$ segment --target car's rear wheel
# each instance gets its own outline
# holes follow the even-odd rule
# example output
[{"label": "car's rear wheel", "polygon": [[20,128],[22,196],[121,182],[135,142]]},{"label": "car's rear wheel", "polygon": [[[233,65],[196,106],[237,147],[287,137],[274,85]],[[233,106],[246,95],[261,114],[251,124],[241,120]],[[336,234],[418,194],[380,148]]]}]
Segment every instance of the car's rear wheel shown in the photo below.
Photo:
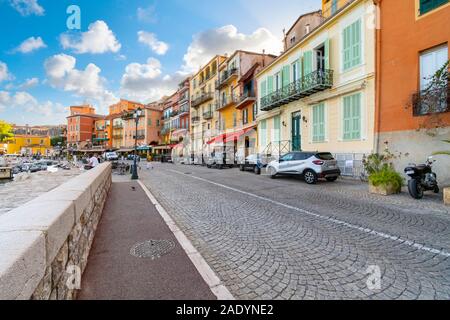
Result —
[{"label": "car's rear wheel", "polygon": [[275,179],[277,176],[277,172],[275,168],[271,167],[269,169],[269,174],[271,179]]},{"label": "car's rear wheel", "polygon": [[318,175],[312,170],[309,169],[304,172],[304,179],[306,183],[312,185],[317,183],[318,179]]},{"label": "car's rear wheel", "polygon": [[329,182],[334,182],[339,178],[337,177],[328,177],[325,179]]}]

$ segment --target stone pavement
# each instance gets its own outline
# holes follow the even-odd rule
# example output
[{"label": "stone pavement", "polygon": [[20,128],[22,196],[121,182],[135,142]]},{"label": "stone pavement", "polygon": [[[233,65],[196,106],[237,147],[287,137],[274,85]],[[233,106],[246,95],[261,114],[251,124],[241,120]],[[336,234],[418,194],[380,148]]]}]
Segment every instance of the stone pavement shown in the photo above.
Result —
[{"label": "stone pavement", "polygon": [[[216,298],[202,278],[153,205],[137,182],[130,182],[129,177],[113,177],[115,181],[129,181],[113,183],[93,244],[81,285],[82,289],[78,296],[80,300],[92,299],[97,300],[125,299],[166,300],[178,299],[201,300]],[[151,252],[156,248],[148,246],[135,246],[150,240],[165,240],[165,246],[159,247],[161,256],[153,259],[140,257]],[[131,248],[137,248],[132,252],[138,256],[131,254]],[[168,253],[164,254],[166,248]]]},{"label": "stone pavement", "polygon": [[236,170],[211,170],[203,167],[154,164],[154,170],[142,170],[140,174],[141,179],[171,216],[231,292],[237,299],[450,299],[450,211],[442,203],[442,195],[428,194],[424,201],[414,201],[406,194],[389,197],[372,195],[367,192],[367,186],[359,182],[341,180],[335,183],[322,182],[312,187],[296,178],[281,178],[273,180],[265,176],[258,176]]}]

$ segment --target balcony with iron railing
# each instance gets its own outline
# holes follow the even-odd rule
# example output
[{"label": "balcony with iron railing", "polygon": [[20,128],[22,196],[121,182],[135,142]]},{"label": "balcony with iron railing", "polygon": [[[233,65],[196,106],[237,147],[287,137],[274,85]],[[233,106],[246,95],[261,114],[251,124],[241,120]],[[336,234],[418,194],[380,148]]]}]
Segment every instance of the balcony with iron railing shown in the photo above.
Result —
[{"label": "balcony with iron railing", "polygon": [[333,86],[333,70],[317,70],[288,85],[266,96],[261,98],[261,105],[260,109],[263,111],[269,111],[289,103],[306,97],[321,91],[329,89]]},{"label": "balcony with iron railing", "polygon": [[206,120],[211,120],[213,118],[214,114],[215,113],[211,110],[204,112],[203,115],[203,119]]},{"label": "balcony with iron railing", "polygon": [[189,104],[187,103],[183,105],[180,108],[179,112],[180,116],[186,114],[187,112],[188,114],[190,110],[189,109]]},{"label": "balcony with iron railing", "polygon": [[219,78],[220,79],[216,81],[216,89],[220,89],[229,84],[230,82],[231,81],[237,77],[238,77],[238,69],[236,68],[231,68],[233,69],[226,70],[220,74]]},{"label": "balcony with iron railing", "polygon": [[124,127],[124,125],[122,124],[115,124],[114,126],[113,124],[113,129],[123,129]]},{"label": "balcony with iron railing", "polygon": [[256,97],[255,93],[252,91],[245,91],[239,98],[239,100],[236,107],[238,109],[242,109],[251,104],[255,103],[257,98]]},{"label": "balcony with iron railing", "polygon": [[414,116],[422,116],[441,113],[450,112],[450,85],[439,88],[435,88],[418,92],[412,95],[412,102],[413,112]]},{"label": "balcony with iron railing", "polygon": [[193,124],[197,124],[200,123],[200,118],[199,116],[195,116],[191,118],[193,119],[191,120]]},{"label": "balcony with iron railing", "polygon": [[165,135],[169,133],[170,132],[170,128],[168,127],[164,127],[161,131],[161,135]]},{"label": "balcony with iron railing", "polygon": [[236,105],[239,101],[239,97],[235,95],[228,95],[224,97],[221,97],[216,105],[216,109],[217,111],[223,109],[227,108],[227,107]]},{"label": "balcony with iron railing", "polygon": [[196,108],[205,103],[213,99],[214,99],[214,93],[210,92],[206,93],[204,93],[195,99],[191,102],[191,106],[194,108]]}]

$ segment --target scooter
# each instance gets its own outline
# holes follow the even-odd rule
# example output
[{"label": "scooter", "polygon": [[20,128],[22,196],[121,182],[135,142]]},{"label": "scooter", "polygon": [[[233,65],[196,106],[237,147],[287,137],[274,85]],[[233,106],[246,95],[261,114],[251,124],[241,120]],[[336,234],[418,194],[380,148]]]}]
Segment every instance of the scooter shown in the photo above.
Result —
[{"label": "scooter", "polygon": [[432,170],[432,166],[435,161],[432,157],[428,157],[426,164],[417,165],[413,164],[406,168],[405,173],[411,178],[408,182],[408,189],[411,196],[415,199],[422,199],[424,195],[424,191],[432,191],[435,193],[439,193],[440,191],[437,180],[437,176]]}]

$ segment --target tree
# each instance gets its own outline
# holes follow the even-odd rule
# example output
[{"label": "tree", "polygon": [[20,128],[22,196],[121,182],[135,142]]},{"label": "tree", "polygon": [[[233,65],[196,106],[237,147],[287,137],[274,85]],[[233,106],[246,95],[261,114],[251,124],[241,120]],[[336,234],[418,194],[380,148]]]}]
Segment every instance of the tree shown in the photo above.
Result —
[{"label": "tree", "polygon": [[8,123],[2,120],[0,120],[0,142],[4,142],[13,137],[13,130],[12,126]]},{"label": "tree", "polygon": [[61,145],[65,145],[65,138],[60,136],[61,137],[55,137],[51,138],[51,146],[53,146],[54,147],[59,145],[60,142]]}]

